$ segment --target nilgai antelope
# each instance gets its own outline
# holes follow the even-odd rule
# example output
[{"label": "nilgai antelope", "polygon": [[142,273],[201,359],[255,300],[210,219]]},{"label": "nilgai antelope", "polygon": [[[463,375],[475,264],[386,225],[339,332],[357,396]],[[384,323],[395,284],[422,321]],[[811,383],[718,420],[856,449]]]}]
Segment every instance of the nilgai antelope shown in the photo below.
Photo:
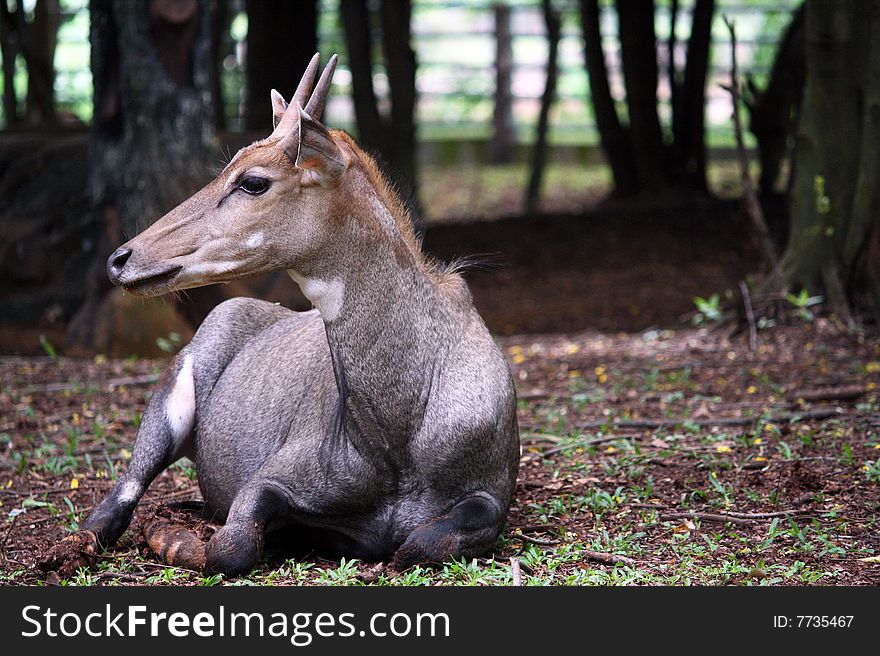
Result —
[{"label": "nilgai antelope", "polygon": [[114,252],[107,264],[110,280],[132,294],[149,296],[286,269],[316,309],[300,313],[249,297],[232,299],[215,308],[169,366],[143,416],[128,468],[82,527],[96,547],[112,546],[130,523],[135,506],[154,477],[184,455],[194,461],[206,506],[225,522],[204,547],[205,570],[233,575],[250,571],[261,554],[266,531],[296,526],[342,555],[377,561],[392,558],[395,568],[478,555],[492,547],[503,527],[517,477],[519,450],[515,389],[505,360],[485,326],[459,273],[423,256],[402,203],[350,136],[320,123],[337,57],[330,60],[311,94],[320,58],[315,54],[289,104],[273,90],[274,130],[269,137],[242,149],[210,184]]}]

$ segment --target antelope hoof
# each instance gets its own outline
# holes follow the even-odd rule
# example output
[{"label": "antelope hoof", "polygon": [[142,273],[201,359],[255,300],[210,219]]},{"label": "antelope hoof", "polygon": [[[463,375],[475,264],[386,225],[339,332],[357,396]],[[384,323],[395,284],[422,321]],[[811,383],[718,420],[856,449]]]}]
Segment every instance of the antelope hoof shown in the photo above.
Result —
[{"label": "antelope hoof", "polygon": [[257,524],[248,524],[244,525],[227,525],[219,529],[208,542],[205,555],[205,570],[209,573],[221,573],[227,576],[235,576],[249,572],[256,564],[262,552],[263,544],[263,532]]},{"label": "antelope hoof", "polygon": [[37,562],[37,567],[44,572],[57,572],[58,576],[69,577],[74,575],[82,568],[91,568],[94,564],[98,550],[98,539],[94,531],[84,530],[72,534],[64,538],[45,551]]}]

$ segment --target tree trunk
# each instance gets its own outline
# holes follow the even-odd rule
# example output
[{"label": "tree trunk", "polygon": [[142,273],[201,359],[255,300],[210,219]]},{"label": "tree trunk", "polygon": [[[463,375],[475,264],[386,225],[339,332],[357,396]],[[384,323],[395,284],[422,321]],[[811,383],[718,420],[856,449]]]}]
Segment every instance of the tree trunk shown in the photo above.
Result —
[{"label": "tree trunk", "polygon": [[398,176],[397,182],[405,203],[412,214],[413,219],[418,225],[421,212],[418,200],[415,114],[417,94],[416,89],[416,73],[417,65],[415,52],[411,45],[411,0],[383,0],[381,7],[381,21],[383,33],[383,48],[386,71],[388,76],[391,105],[390,118],[390,150],[391,162]]},{"label": "tree trunk", "polygon": [[876,182],[880,173],[880,156],[877,145],[880,135],[880,13],[880,0],[858,1],[807,0],[806,9],[806,86],[795,151],[795,177],[791,192],[791,222],[789,242],[782,264],[785,280],[790,286],[814,289],[821,282],[835,310],[843,316],[848,314],[847,300],[865,273],[864,251],[871,232],[876,229],[880,215],[880,193]]},{"label": "tree trunk", "polygon": [[4,84],[3,101],[4,115],[7,127],[15,126],[19,122],[18,107],[18,101],[14,87],[15,61],[18,51],[17,45],[15,41],[12,19],[6,0],[0,0],[0,57],[2,57],[3,77]]},{"label": "tree trunk", "polygon": [[[100,250],[106,255],[126,239],[132,237],[205,184],[218,153],[213,122],[212,81],[214,73],[211,42],[211,0],[177,2],[170,0],[92,0],[90,6],[94,112],[91,143],[90,192],[96,212],[107,229]],[[97,259],[91,281],[89,298],[68,329],[71,341],[87,347],[93,338],[93,326],[108,286],[102,257]],[[191,298],[216,298],[216,292],[208,288],[204,293],[192,290]],[[195,314],[204,315],[204,307]]]},{"label": "tree trunk", "polygon": [[227,127],[227,121],[221,72],[226,57],[233,54],[234,42],[230,34],[231,14],[229,10],[229,0],[218,0],[214,5],[212,32],[212,57],[215,74],[213,75],[212,92],[214,111],[214,121],[215,129],[219,132],[225,131]]},{"label": "tree trunk", "polygon": [[[14,78],[15,56],[22,53],[27,69],[27,86],[24,120],[29,123],[55,122],[54,94],[54,58],[58,21],[58,0],[38,0],[34,6],[32,23],[27,22],[23,2],[17,2],[15,11],[11,13],[5,0],[0,0],[0,12],[4,24],[2,28],[4,47],[4,78],[8,84]],[[14,87],[7,87],[12,90],[7,96],[5,108],[14,125],[20,118],[17,111],[11,111],[15,98]],[[17,42],[15,47],[11,46],[13,38]]]},{"label": "tree trunk", "polygon": [[377,157],[377,161],[398,187],[416,226],[420,221],[420,210],[417,198],[417,179],[415,125],[416,85],[416,57],[411,45],[411,4],[409,0],[384,0],[379,7],[379,17],[382,34],[382,49],[389,85],[390,115],[384,118],[380,112],[373,83],[372,15],[367,0],[340,0],[340,11],[348,53],[348,62],[352,75],[353,97],[360,144]]},{"label": "tree trunk", "polygon": [[513,158],[516,137],[513,119],[513,98],[512,87],[513,55],[511,25],[511,7],[498,4],[493,7],[495,19],[495,37],[496,45],[495,68],[495,101],[493,119],[493,134],[489,146],[489,161],[495,164],[510,163]]},{"label": "tree trunk", "polygon": [[679,134],[678,124],[681,120],[681,111],[679,98],[681,82],[676,63],[677,38],[676,29],[679,12],[679,0],[670,0],[669,36],[666,43],[667,55],[667,76],[670,89],[670,101],[672,120],[673,134]]},{"label": "tree trunk", "polygon": [[547,33],[548,49],[547,74],[538,123],[536,139],[533,152],[532,171],[526,197],[526,213],[532,213],[536,211],[538,204],[542,179],[546,162],[547,146],[547,136],[550,110],[555,98],[558,69],[557,55],[559,42],[561,35],[561,18],[558,11],[552,6],[551,0],[543,0],[542,5]]},{"label": "tree trunk", "polygon": [[311,58],[317,50],[317,29],[318,7],[317,0],[300,0],[294,3],[287,0],[246,0],[248,23],[246,69],[246,95],[244,117],[246,129],[271,131],[271,106],[269,102],[271,88],[275,88],[286,98],[290,98]]},{"label": "tree trunk", "polygon": [[688,44],[686,65],[683,82],[680,92],[680,113],[681,119],[676,126],[674,137],[678,161],[675,168],[681,171],[682,181],[687,187],[704,191],[706,187],[706,159],[704,133],[705,88],[710,54],[711,36],[715,5],[714,0],[697,0],[693,11],[691,35]]},{"label": "tree trunk", "polygon": [[668,173],[663,135],[657,111],[657,92],[658,70],[653,0],[618,0],[617,5],[622,60],[629,112],[629,125],[641,186],[650,190],[658,190],[667,186]]},{"label": "tree trunk", "polygon": [[55,73],[54,64],[54,57],[57,41],[57,32],[59,21],[59,11],[58,0],[36,0],[33,22],[28,26],[27,37],[29,44],[27,106],[26,120],[33,124],[48,122],[54,122],[56,118],[54,88]]},{"label": "tree trunk", "polygon": [[385,153],[388,149],[386,130],[379,111],[373,84],[373,60],[371,16],[367,4],[367,0],[340,0],[340,11],[348,55],[348,63],[352,76],[352,92],[359,144],[364,148],[375,153]]},{"label": "tree trunk", "polygon": [[591,101],[597,128],[614,179],[615,193],[621,195],[629,195],[638,191],[639,186],[637,169],[629,132],[621,125],[610,89],[608,74],[602,43],[600,19],[601,17],[598,0],[580,0],[581,18],[584,40],[584,56],[589,80]]},{"label": "tree trunk", "polygon": [[[766,88],[759,91],[751,81],[747,84],[752,97],[746,104],[750,115],[749,128],[757,140],[761,167],[760,189],[763,196],[774,194],[783,162],[788,155],[790,138],[796,130],[805,84],[805,52],[804,21],[805,5],[801,5],[788,25],[776,53]],[[789,180],[789,186],[793,179],[793,175]]]}]

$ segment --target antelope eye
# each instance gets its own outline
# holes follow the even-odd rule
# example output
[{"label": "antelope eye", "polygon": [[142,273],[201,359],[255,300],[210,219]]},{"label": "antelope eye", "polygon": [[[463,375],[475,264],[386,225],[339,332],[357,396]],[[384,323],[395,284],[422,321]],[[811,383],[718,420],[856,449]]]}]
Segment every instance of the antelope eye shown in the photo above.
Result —
[{"label": "antelope eye", "polygon": [[265,192],[271,186],[271,181],[265,178],[249,176],[242,179],[239,183],[238,188],[250,195],[259,195]]}]

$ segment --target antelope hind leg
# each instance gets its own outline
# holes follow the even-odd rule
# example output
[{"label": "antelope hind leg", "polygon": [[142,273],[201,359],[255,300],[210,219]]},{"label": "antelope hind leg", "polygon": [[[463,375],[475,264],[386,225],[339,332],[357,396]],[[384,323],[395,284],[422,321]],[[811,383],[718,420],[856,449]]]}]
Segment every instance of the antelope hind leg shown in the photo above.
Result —
[{"label": "antelope hind leg", "polygon": [[493,546],[503,528],[505,513],[500,503],[488,493],[477,492],[458,502],[449,512],[418,527],[412,532],[394,554],[393,565],[399,572],[419,564],[439,564],[455,558],[479,556]]}]

